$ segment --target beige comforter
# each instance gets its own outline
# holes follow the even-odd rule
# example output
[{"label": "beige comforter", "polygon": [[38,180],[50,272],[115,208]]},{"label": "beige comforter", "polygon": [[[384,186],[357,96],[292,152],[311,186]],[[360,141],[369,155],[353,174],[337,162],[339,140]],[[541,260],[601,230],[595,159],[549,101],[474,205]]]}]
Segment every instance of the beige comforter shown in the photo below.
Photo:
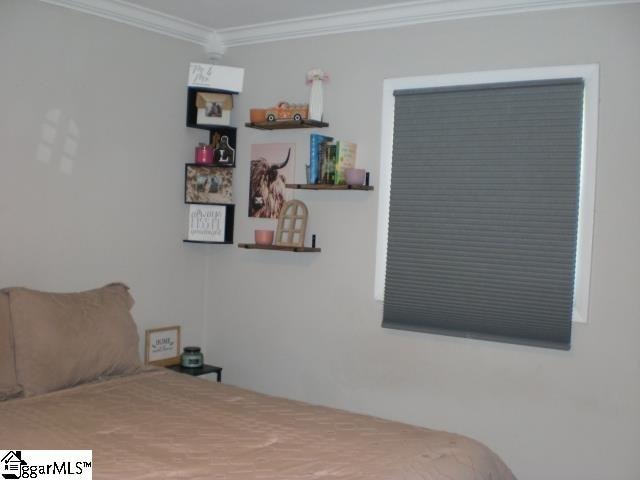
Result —
[{"label": "beige comforter", "polygon": [[227,480],[348,479],[430,479],[465,480],[469,479],[498,480],[514,479],[512,473],[496,455],[478,442],[456,435],[272,397],[163,370],[155,370],[123,378],[113,379],[40,396],[0,403],[0,449],[93,449],[94,479],[223,479]]}]

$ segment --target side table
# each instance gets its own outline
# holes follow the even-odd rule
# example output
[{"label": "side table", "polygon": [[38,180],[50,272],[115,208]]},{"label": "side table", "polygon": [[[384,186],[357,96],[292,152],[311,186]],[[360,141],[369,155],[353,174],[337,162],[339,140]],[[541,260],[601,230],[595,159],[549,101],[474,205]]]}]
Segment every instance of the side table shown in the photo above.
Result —
[{"label": "side table", "polygon": [[194,376],[198,376],[213,373],[217,373],[217,382],[221,384],[222,372],[222,367],[205,364],[200,367],[190,368],[179,365],[174,365],[166,366],[166,368],[170,369],[177,372]]}]

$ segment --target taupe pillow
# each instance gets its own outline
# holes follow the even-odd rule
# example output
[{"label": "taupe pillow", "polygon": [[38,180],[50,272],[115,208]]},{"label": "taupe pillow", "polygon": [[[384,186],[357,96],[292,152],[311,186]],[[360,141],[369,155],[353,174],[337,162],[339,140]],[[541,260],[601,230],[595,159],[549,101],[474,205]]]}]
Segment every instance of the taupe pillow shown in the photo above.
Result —
[{"label": "taupe pillow", "polygon": [[5,293],[0,291],[0,401],[16,396],[21,393],[21,389],[17,384],[14,357],[14,344],[9,305],[9,296]]},{"label": "taupe pillow", "polygon": [[15,357],[17,380],[27,395],[40,394],[91,381],[103,376],[133,373],[141,367],[138,352],[138,336],[136,327],[129,311],[133,304],[133,299],[128,292],[128,287],[122,284],[111,284],[102,288],[85,292],[65,294],[40,292],[23,288],[9,289],[9,296],[15,343]]}]

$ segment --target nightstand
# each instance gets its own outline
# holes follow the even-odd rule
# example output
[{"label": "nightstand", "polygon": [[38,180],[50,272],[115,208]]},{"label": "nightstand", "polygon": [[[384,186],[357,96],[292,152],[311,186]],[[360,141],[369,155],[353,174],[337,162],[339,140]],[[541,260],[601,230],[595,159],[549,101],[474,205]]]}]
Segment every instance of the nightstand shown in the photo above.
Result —
[{"label": "nightstand", "polygon": [[214,366],[205,364],[201,367],[191,368],[184,367],[180,365],[175,365],[167,366],[165,367],[177,372],[186,374],[194,376],[207,375],[205,374],[217,373],[217,382],[221,384],[222,367]]}]

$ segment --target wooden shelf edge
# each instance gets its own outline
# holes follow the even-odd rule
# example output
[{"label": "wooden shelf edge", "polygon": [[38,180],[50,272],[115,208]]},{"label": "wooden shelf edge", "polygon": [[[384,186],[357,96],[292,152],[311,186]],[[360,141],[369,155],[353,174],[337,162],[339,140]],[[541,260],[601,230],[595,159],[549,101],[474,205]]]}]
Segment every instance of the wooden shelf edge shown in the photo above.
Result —
[{"label": "wooden shelf edge", "polygon": [[209,131],[215,130],[220,131],[226,130],[227,131],[237,131],[237,127],[235,127],[228,125],[209,125],[199,124],[191,122],[186,122],[186,127],[191,128]]},{"label": "wooden shelf edge", "polygon": [[189,85],[188,84],[187,89],[199,92],[217,93],[237,95],[241,93],[242,92],[215,88],[203,86],[197,86]]},{"label": "wooden shelf edge", "polygon": [[278,251],[286,251],[300,253],[316,253],[321,252],[321,248],[309,247],[292,247],[273,245],[262,245],[247,243],[238,243],[238,248],[251,249],[256,249]]},{"label": "wooden shelf edge", "polygon": [[209,167],[230,168],[236,168],[235,164],[231,165],[218,163],[212,163],[208,164],[200,163],[185,163],[186,166],[195,167]]},{"label": "wooden shelf edge", "polygon": [[225,242],[221,242],[205,241],[201,241],[193,240],[183,239],[183,242],[186,243],[206,244],[228,245],[233,245],[233,241]]},{"label": "wooden shelf edge", "polygon": [[298,120],[300,121],[292,120],[288,121],[260,122],[249,122],[245,123],[245,127],[263,130],[291,129],[312,128],[321,128],[328,127],[329,123],[312,120]]},{"label": "wooden shelf edge", "polygon": [[285,184],[286,188],[296,189],[313,190],[349,190],[370,191],[374,190],[374,187],[369,185],[343,185],[321,184]]}]

